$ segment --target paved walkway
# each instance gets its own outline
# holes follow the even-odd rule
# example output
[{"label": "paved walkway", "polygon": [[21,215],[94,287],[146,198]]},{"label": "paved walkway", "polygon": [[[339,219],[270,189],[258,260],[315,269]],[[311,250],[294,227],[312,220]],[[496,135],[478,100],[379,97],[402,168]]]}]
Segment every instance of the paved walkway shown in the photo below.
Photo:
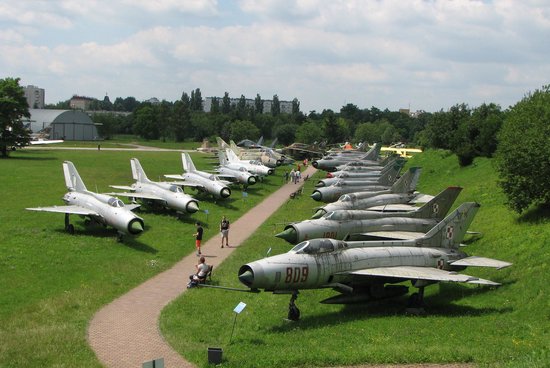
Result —
[{"label": "paved walkway", "polygon": [[[194,269],[197,259],[193,252],[168,270],[152,278],[115,300],[98,311],[91,321],[88,330],[88,341],[101,363],[108,367],[133,368],[141,367],[143,362],[164,357],[165,367],[194,367],[168,345],[160,333],[158,323],[161,311],[169,303],[185,291],[189,272]],[[215,253],[217,265],[232,253],[234,249],[247,239],[267,218],[289,199],[290,194],[304,184],[302,182],[298,184],[286,184],[249,211],[231,225],[231,248],[220,248],[220,237],[213,237],[202,246],[203,254]],[[311,176],[316,170],[310,165],[304,174]]]}]

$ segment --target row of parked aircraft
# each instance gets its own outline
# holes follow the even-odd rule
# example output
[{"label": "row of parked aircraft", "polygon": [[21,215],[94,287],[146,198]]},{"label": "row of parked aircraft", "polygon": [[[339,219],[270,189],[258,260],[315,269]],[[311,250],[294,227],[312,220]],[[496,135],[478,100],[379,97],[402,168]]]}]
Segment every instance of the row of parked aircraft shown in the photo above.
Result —
[{"label": "row of parked aircraft", "polygon": [[274,170],[257,162],[239,159],[232,150],[228,149],[218,155],[220,164],[215,170],[217,174],[201,171],[196,168],[189,154],[184,152],[181,155],[183,170],[183,174],[169,174],[164,177],[177,180],[170,182],[156,182],[149,179],[137,158],[132,158],[130,161],[134,183],[128,186],[124,185],[110,185],[115,189],[123,190],[125,192],[103,193],[95,193],[87,189],[74,164],[68,160],[62,163],[66,186],[68,191],[62,198],[66,205],[43,207],[27,208],[27,210],[47,212],[65,213],[65,228],[70,234],[74,233],[74,226],[70,222],[70,214],[77,215],[87,218],[87,222],[92,222],[115,228],[120,242],[125,235],[136,235],[144,231],[144,220],[131,211],[140,206],[133,203],[126,206],[117,196],[127,197],[144,202],[152,202],[180,213],[191,214],[199,211],[199,201],[190,195],[184,193],[182,187],[191,187],[211,195],[216,199],[224,199],[230,197],[232,184],[241,184],[247,186],[255,184],[260,177],[272,174]]},{"label": "row of parked aircraft", "polygon": [[[313,219],[291,223],[277,237],[296,245],[288,252],[258,260],[241,266],[237,278],[253,292],[262,290],[280,294],[291,294],[287,319],[299,320],[300,312],[295,303],[299,290],[308,289],[330,288],[340,293],[321,302],[343,304],[380,300],[405,295],[409,289],[403,282],[408,281],[419,290],[410,296],[408,304],[411,311],[423,312],[424,287],[440,282],[451,282],[499,286],[497,282],[459,273],[469,266],[501,268],[508,267],[511,263],[483,257],[469,256],[461,250],[466,233],[480,206],[474,202],[463,203],[448,214],[462,188],[450,186],[434,197],[415,192],[421,169],[413,167],[397,180],[394,169],[398,161],[388,160],[384,163],[379,157],[380,145],[375,145],[369,152],[347,151],[314,161],[312,165],[325,170],[340,170],[329,175],[338,177],[338,182],[327,185],[322,179],[310,197],[330,203],[318,209]],[[359,172],[367,175],[357,180],[349,174]],[[335,189],[339,195],[327,196],[329,187]],[[338,190],[351,187],[355,190],[343,192]],[[364,184],[350,184],[353,180]],[[415,203],[425,203],[416,208]]]}]

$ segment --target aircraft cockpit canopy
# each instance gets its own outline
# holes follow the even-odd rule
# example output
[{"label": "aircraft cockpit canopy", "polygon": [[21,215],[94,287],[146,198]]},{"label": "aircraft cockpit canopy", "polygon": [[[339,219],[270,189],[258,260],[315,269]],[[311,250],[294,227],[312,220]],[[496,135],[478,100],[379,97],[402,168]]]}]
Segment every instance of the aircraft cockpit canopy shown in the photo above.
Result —
[{"label": "aircraft cockpit canopy", "polygon": [[169,188],[170,191],[176,193],[183,193],[183,189],[179,186],[175,185],[171,185]]},{"label": "aircraft cockpit canopy", "polygon": [[351,196],[347,194],[345,194],[341,196],[338,200],[338,201],[343,202],[351,202],[352,200]]},{"label": "aircraft cockpit canopy", "polygon": [[[294,247],[290,250],[298,254],[312,254],[310,255],[332,252],[336,249],[344,248],[344,242],[340,241],[334,241],[330,239],[313,239],[315,240],[304,241],[300,243]],[[336,244],[336,248],[335,247],[335,242]]]},{"label": "aircraft cockpit canopy", "polygon": [[325,220],[341,221],[345,221],[351,219],[349,212],[345,211],[333,211],[326,213],[322,218],[327,219]]},{"label": "aircraft cockpit canopy", "polygon": [[124,207],[124,204],[120,199],[112,197],[110,199],[109,197],[108,203],[110,206],[119,208]]}]

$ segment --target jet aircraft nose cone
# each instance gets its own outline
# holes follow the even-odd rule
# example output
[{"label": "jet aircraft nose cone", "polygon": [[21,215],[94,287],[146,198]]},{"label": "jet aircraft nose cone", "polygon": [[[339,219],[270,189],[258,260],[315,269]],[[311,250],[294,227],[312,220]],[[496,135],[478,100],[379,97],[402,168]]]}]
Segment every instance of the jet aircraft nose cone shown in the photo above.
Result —
[{"label": "jet aircraft nose cone", "polygon": [[240,281],[244,284],[248,286],[252,285],[252,284],[254,280],[254,275],[252,271],[251,270],[247,270],[241,273],[240,273],[238,277]]},{"label": "jet aircraft nose cone", "polygon": [[223,198],[228,198],[231,194],[231,192],[229,188],[223,188],[220,192],[220,196]]},{"label": "jet aircraft nose cone", "polygon": [[312,164],[316,169],[318,166],[318,162],[317,161],[313,161]]},{"label": "jet aircraft nose cone", "polygon": [[186,211],[189,213],[194,213],[198,211],[199,211],[199,207],[197,202],[195,201],[190,201],[186,206]]},{"label": "jet aircraft nose cone", "polygon": [[137,219],[131,220],[128,226],[128,231],[132,234],[138,234],[144,231],[143,226],[141,221]]},{"label": "jet aircraft nose cone", "polygon": [[316,201],[321,201],[322,197],[322,195],[319,191],[315,191],[309,196]]},{"label": "jet aircraft nose cone", "polygon": [[324,182],[320,180],[321,181],[318,181],[315,185],[315,187],[323,187],[325,186],[325,182]]},{"label": "jet aircraft nose cone", "polygon": [[310,218],[314,219],[318,219],[322,217],[326,212],[324,209],[318,209],[315,214]]},{"label": "jet aircraft nose cone", "polygon": [[250,176],[248,179],[248,185],[252,185],[256,183],[256,178],[254,176]]},{"label": "jet aircraft nose cone", "polygon": [[269,169],[268,171],[268,175],[272,175],[274,172],[274,170],[273,169]]},{"label": "jet aircraft nose cone", "polygon": [[297,233],[295,229],[293,227],[289,227],[282,232],[275,235],[277,237],[283,239],[288,242],[292,244],[295,244],[297,240]]}]

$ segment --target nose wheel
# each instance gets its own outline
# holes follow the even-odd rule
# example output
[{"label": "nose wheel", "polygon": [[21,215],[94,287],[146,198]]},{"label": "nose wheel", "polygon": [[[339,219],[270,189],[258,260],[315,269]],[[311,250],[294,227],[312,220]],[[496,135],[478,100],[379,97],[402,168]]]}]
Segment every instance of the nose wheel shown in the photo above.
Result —
[{"label": "nose wheel", "polygon": [[74,227],[71,223],[70,225],[69,215],[67,212],[65,215],[65,229],[69,234],[73,235],[74,233]]},{"label": "nose wheel", "polygon": [[296,300],[298,295],[298,291],[294,291],[290,299],[289,305],[288,318],[289,320],[294,321],[298,321],[300,317],[300,312],[298,308],[295,303],[295,299]]}]

